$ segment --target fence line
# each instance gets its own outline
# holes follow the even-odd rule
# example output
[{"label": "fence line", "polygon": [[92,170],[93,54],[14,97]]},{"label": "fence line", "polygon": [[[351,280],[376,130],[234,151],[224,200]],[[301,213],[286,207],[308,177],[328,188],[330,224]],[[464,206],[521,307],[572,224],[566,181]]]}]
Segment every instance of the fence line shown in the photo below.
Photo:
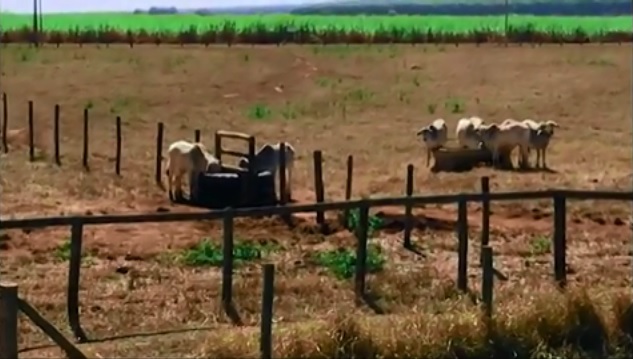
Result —
[{"label": "fence line", "polygon": [[[215,154],[220,161],[222,153],[229,155],[252,157],[255,153],[255,138],[241,133],[226,131],[216,131],[215,136]],[[155,160],[155,170],[154,179],[159,188],[164,189],[162,181],[163,144],[165,125],[160,121],[157,125]],[[116,137],[115,152],[115,174],[121,177],[122,146],[123,148],[122,121],[121,116],[115,116],[115,133]],[[58,103],[54,106],[53,127],[54,158],[56,165],[61,166],[60,143],[60,107]],[[89,108],[83,108],[83,142],[82,163],[85,171],[90,172],[89,159]],[[318,202],[324,202],[324,188],[322,176],[322,154],[319,150],[314,152],[315,172],[319,177],[315,179],[315,191]],[[285,142],[280,145],[280,175],[279,179],[280,195],[280,204],[286,204],[290,199],[286,197],[286,182]],[[29,161],[35,161],[35,151],[34,134],[36,130],[34,124],[34,101],[28,101],[28,113]],[[248,140],[248,152],[231,151],[222,149],[221,142],[222,137],[236,139]],[[8,102],[6,93],[3,93],[3,123],[2,137],[4,153],[8,153],[9,148],[7,139],[8,117]],[[201,129],[194,129],[194,142],[201,142]],[[245,187],[245,200],[250,196],[249,189]],[[324,219],[321,215],[318,220],[319,224],[324,225]],[[255,175],[249,172],[250,179]]]},{"label": "fence line", "polygon": [[439,195],[427,195],[396,197],[387,197],[346,201],[282,206],[242,208],[231,208],[194,213],[158,213],[91,216],[70,216],[48,217],[0,220],[0,229],[39,228],[53,226],[66,226],[78,223],[92,225],[142,223],[154,222],[156,223],[207,220],[215,220],[230,216],[236,218],[243,217],[274,216],[301,213],[350,210],[368,206],[372,207],[403,206],[410,202],[413,206],[435,204],[457,204],[460,199],[469,202],[530,200],[551,199],[557,196],[567,199],[582,200],[598,200],[633,201],[633,191],[589,191],[554,189],[539,191],[521,191],[485,193],[463,193]]},{"label": "fence line", "polygon": [[[538,192],[479,193],[433,196],[407,196],[394,198],[368,199],[351,201],[277,207],[230,209],[200,213],[155,214],[107,216],[85,216],[7,220],[0,221],[0,229],[71,225],[71,243],[68,281],[67,304],[69,325],[76,339],[80,342],[88,342],[90,339],[81,326],[79,306],[79,291],[80,269],[84,225],[89,224],[133,223],[200,220],[205,219],[223,219],[222,305],[228,317],[236,324],[241,324],[239,314],[235,308],[232,290],[233,284],[233,264],[234,218],[243,217],[347,209],[359,209],[360,215],[358,226],[354,231],[357,239],[356,257],[357,261],[354,279],[355,302],[359,305],[372,305],[366,292],[366,268],[369,221],[369,208],[375,206],[443,203],[458,202],[458,221],[456,229],[459,242],[458,249],[457,288],[463,292],[468,292],[468,218],[467,205],[469,201],[476,202],[517,199],[535,199],[550,198],[554,201],[553,272],[555,281],[563,289],[567,284],[566,259],[566,202],[568,198],[591,199],[633,200],[633,192],[604,192],[551,190]],[[482,247],[480,262],[484,272],[481,296],[486,314],[492,316],[492,286],[494,269],[492,262],[492,251],[489,245],[484,245],[489,239],[489,228],[482,228]],[[262,322],[262,355],[268,358],[270,345],[270,325]],[[490,211],[482,211],[482,223],[489,223]],[[489,179],[481,178],[482,190],[489,188]],[[266,289],[265,303],[272,303],[270,291]],[[269,308],[262,311],[263,316],[268,317],[273,310]],[[380,308],[373,308],[376,312],[380,312]],[[272,276],[269,271],[267,278]]]}]

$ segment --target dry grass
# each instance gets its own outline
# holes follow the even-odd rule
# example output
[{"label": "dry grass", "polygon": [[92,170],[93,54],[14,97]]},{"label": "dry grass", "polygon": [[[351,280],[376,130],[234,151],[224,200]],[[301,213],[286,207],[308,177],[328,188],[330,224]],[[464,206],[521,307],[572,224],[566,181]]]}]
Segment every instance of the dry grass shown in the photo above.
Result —
[{"label": "dry grass", "polygon": [[[328,200],[342,199],[347,154],[355,155],[354,196],[402,194],[406,164],[415,163],[417,193],[446,193],[477,190],[479,176],[490,175],[493,191],[559,187],[631,190],[630,53],[627,46],[605,46],[521,48],[420,46],[235,48],[95,47],[33,50],[13,45],[3,49],[3,86],[10,98],[9,127],[18,131],[26,126],[26,102],[35,100],[37,140],[42,153],[36,163],[27,163],[23,136],[13,136],[10,153],[0,161],[3,218],[78,213],[150,212],[168,206],[166,195],[153,184],[154,132],[158,121],[166,122],[166,142],[193,137],[194,129],[201,128],[206,143],[217,129],[238,130],[256,135],[260,142],[286,139],[298,149],[295,190],[299,201],[312,201],[311,151],[322,148]],[[551,276],[551,203],[493,204],[491,243],[496,251],[495,266],[509,278],[496,284],[496,323],[489,342],[477,309],[461,300],[455,289],[456,262],[454,229],[455,211],[452,206],[430,207],[418,211],[437,225],[414,230],[414,242],[427,254],[424,258],[402,249],[400,231],[382,231],[376,240],[387,262],[382,272],[371,276],[370,286],[388,315],[375,317],[367,308],[355,308],[350,283],[337,280],[312,260],[314,252],[354,245],[351,234],[342,230],[328,236],[317,235],[305,225],[292,232],[276,220],[241,220],[236,223],[236,238],[249,243],[274,243],[276,249],[261,260],[277,263],[274,344],[279,357],[421,356],[426,357],[502,357],[510,347],[523,357],[532,350],[560,355],[574,349],[585,331],[597,340],[582,349],[591,353],[623,346],[616,318],[628,324],[613,306],[631,298],[631,235],[624,227],[631,212],[628,205],[617,203],[569,203],[568,250],[572,288],[590,288],[591,303],[575,290],[564,300],[548,287]],[[257,261],[241,266],[236,275],[236,305],[247,326],[233,329],[219,308],[219,274],[216,269],[187,267],[174,258],[204,237],[220,239],[221,224],[205,222],[88,227],[85,231],[86,262],[82,271],[82,320],[92,338],[106,338],[123,334],[198,327],[212,328],[183,333],[115,340],[82,346],[92,356],[256,356],[261,283]],[[435,117],[445,117],[452,128],[458,117],[473,114],[494,122],[512,118],[555,119],[560,125],[547,160],[557,173],[515,173],[481,169],[465,174],[431,174],[424,166],[423,153],[413,131]],[[8,231],[0,237],[1,277],[19,282],[21,294],[64,330],[67,268],[59,253],[69,229],[40,230]],[[80,172],[82,109],[91,106],[91,173]],[[55,167],[50,160],[53,106],[57,103],[62,107],[62,168]],[[114,177],[114,116],[124,117],[123,177]],[[27,324],[21,323],[21,348],[43,344],[46,340]],[[474,240],[470,253],[473,290],[479,282],[478,247]],[[471,206],[472,238],[478,238],[478,206]],[[23,353],[30,357],[59,355],[55,348]],[[346,334],[353,338],[341,345]]]}]

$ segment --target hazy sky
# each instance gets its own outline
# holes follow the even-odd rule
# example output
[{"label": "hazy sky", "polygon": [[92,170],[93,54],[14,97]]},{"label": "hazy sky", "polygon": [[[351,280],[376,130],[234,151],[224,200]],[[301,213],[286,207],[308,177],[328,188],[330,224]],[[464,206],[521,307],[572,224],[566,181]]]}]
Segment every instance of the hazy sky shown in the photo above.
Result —
[{"label": "hazy sky", "polygon": [[[226,7],[231,6],[282,4],[302,4],[324,2],[323,0],[105,0],[101,1],[89,0],[41,0],[44,13],[49,12],[81,12],[104,11],[120,11],[133,10],[137,8],[146,9],[152,6],[164,7],[173,6],[180,8]],[[0,0],[0,11],[14,12],[19,13],[28,13],[32,12],[32,6],[33,2],[29,0]]]}]

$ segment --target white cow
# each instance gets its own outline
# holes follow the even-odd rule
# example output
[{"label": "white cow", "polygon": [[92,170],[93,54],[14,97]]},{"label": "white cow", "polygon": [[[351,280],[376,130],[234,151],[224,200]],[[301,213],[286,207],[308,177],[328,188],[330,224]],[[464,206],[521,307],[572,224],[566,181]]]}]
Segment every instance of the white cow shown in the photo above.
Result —
[{"label": "white cow", "polygon": [[209,172],[221,172],[222,169],[219,160],[209,152],[203,144],[199,143],[193,143],[181,140],[171,144],[168,149],[168,156],[166,170],[166,174],[168,178],[168,188],[170,201],[174,201],[173,186],[176,187],[175,199],[182,199],[182,178],[185,174],[189,176],[191,185],[193,191],[197,191],[198,177],[200,173]]},{"label": "white cow", "polygon": [[430,161],[431,153],[445,145],[448,139],[446,122],[442,119],[437,119],[429,125],[423,127],[417,131],[416,135],[421,137],[424,144],[426,148],[427,157],[426,164],[428,168]]},{"label": "white cow", "polygon": [[492,152],[493,166],[499,166],[501,155],[510,154],[514,148],[519,147],[520,151],[520,157],[519,162],[520,166],[525,166],[528,162],[528,152],[530,144],[531,129],[528,125],[514,120],[507,120],[500,124],[482,125],[477,131],[485,147]]}]

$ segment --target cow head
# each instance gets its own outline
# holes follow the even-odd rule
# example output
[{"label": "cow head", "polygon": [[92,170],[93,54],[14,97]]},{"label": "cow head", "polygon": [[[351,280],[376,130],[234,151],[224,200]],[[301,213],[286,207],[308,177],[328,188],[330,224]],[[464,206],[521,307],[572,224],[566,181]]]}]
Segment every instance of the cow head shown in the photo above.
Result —
[{"label": "cow head", "polygon": [[417,136],[420,136],[425,143],[428,142],[432,141],[437,139],[438,135],[438,129],[432,126],[426,126],[422,128],[417,132]]}]

